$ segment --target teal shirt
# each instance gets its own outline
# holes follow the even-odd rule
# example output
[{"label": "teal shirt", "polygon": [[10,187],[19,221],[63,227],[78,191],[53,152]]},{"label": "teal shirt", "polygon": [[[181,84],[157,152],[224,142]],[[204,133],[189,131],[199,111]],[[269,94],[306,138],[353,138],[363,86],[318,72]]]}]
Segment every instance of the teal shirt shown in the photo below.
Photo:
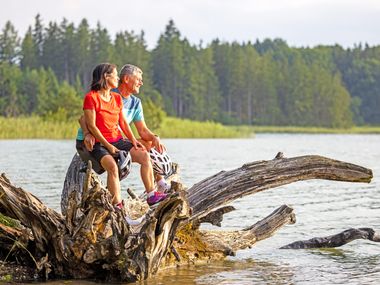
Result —
[{"label": "teal shirt", "polygon": [[76,140],[84,140],[84,136],[83,131],[80,127],[77,132],[77,135]]},{"label": "teal shirt", "polygon": [[[133,123],[131,122],[143,121],[144,119],[142,106],[140,98],[137,97],[133,95],[131,95],[126,98],[122,97],[123,103],[123,115],[124,115],[126,119],[128,124]],[[76,140],[84,140],[84,137],[83,132],[81,128],[78,129]],[[111,91],[121,94],[120,93],[120,91],[116,88]]]}]

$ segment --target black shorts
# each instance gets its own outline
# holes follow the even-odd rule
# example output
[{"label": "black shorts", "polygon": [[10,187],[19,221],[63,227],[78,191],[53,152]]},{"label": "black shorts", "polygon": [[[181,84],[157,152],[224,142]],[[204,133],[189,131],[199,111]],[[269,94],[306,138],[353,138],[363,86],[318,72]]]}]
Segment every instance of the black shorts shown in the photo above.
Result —
[{"label": "black shorts", "polygon": [[[76,143],[76,148],[81,158],[85,161],[92,160],[94,159],[99,165],[100,167],[100,162],[102,158],[106,155],[110,155],[110,154],[106,148],[98,142],[94,145],[93,149],[90,153],[85,147],[83,141],[77,140]],[[119,141],[111,143],[115,147],[120,150],[123,150],[129,152],[131,148],[132,150],[133,145],[129,140],[125,139],[123,139],[119,140]],[[95,168],[93,169],[97,172]]]},{"label": "black shorts", "polygon": [[[90,153],[95,159],[96,160],[100,163],[101,159],[106,155],[110,155],[110,154],[106,148],[98,142],[94,144],[94,146],[92,151]],[[130,141],[125,139],[118,140],[120,141],[110,143],[117,148],[117,149],[122,150],[129,152],[133,145]]]}]

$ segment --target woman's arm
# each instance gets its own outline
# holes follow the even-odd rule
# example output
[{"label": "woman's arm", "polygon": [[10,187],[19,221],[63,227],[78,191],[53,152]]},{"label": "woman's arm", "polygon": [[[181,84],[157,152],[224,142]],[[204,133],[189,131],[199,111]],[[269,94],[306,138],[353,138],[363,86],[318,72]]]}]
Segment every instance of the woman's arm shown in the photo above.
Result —
[{"label": "woman's arm", "polygon": [[126,121],[124,117],[122,112],[120,112],[119,117],[119,125],[121,129],[125,135],[131,142],[134,146],[136,148],[141,148],[145,149],[145,147],[139,142],[136,139],[129,125]]},{"label": "woman's arm", "polygon": [[84,144],[85,146],[88,151],[92,151],[95,143],[95,138],[90,132],[88,128],[83,114],[79,119],[78,121],[81,127],[83,134],[84,140]]},{"label": "woman's arm", "polygon": [[84,112],[84,118],[87,125],[87,127],[90,132],[110,153],[110,154],[114,154],[119,151],[118,150],[118,149],[108,142],[97,127],[95,123],[96,115],[95,110],[91,109],[85,109]]}]

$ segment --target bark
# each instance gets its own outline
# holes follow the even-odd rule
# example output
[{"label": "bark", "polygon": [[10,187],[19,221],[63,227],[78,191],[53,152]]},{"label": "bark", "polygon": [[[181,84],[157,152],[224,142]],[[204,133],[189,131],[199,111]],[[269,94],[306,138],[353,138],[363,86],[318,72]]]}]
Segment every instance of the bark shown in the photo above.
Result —
[{"label": "bark", "polygon": [[357,239],[365,239],[376,242],[380,242],[380,233],[376,232],[373,228],[360,228],[356,229],[352,228],[342,232],[338,234],[325,237],[317,237],[307,240],[294,242],[285,246],[281,247],[281,249],[297,249],[320,248],[330,248],[339,247]]},{"label": "bark", "polygon": [[[235,209],[227,204],[238,198],[268,189],[297,181],[311,179],[323,179],[356,182],[369,182],[373,176],[371,170],[355,165],[318,156],[307,156],[291,158],[284,158],[279,154],[275,159],[250,163],[231,171],[223,171],[200,182],[188,189],[178,182],[173,181],[170,197],[153,208],[149,208],[144,199],[139,198],[130,191],[132,198],[126,199],[125,208],[120,211],[111,206],[110,194],[91,169],[91,162],[85,172],[82,171],[84,166],[75,155],[66,175],[62,197],[62,215],[48,208],[36,197],[20,188],[13,186],[3,174],[0,179],[0,212],[20,222],[14,228],[0,227],[0,239],[12,238],[27,248],[33,262],[28,262],[41,274],[46,277],[85,278],[97,278],[112,281],[127,281],[142,280],[157,272],[160,268],[192,262],[200,262],[221,259],[229,255],[235,255],[237,250],[250,247],[260,240],[271,237],[281,227],[295,222],[295,217],[292,209],[285,205],[279,208],[267,217],[248,228],[234,231],[218,231],[200,230],[199,225],[206,222],[220,226],[224,214]],[[18,254],[10,244],[1,243],[0,252],[12,252],[14,256],[27,254],[20,249]],[[141,217],[145,218],[141,224],[133,226],[126,221]],[[23,262],[29,261],[24,257]]]}]

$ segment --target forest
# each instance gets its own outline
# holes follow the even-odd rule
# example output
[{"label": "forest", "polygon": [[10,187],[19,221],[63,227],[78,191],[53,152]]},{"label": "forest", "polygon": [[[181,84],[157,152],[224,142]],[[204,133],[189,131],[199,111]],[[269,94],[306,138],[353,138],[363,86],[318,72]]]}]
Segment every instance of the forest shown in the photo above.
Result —
[{"label": "forest", "polygon": [[144,70],[144,86],[141,94],[146,120],[156,128],[164,115],[201,121],[213,121],[228,125],[310,126],[334,128],[345,128],[364,125],[380,125],[380,46],[370,46],[360,43],[351,48],[344,48],[340,46],[290,47],[284,39],[247,40],[247,42],[226,42],[216,39],[209,43],[190,43],[180,32],[173,21],[169,21],[154,48],[148,49],[143,32],[125,31],[112,35],[100,23],[91,28],[85,18],[77,25],[64,19],[60,22],[44,23],[41,16],[37,15],[34,22],[22,37],[9,20],[0,31],[0,117],[21,117],[36,116],[61,121],[77,119],[82,110],[82,99],[88,88],[93,67],[102,62],[113,62],[120,68],[125,63],[135,64]]}]

